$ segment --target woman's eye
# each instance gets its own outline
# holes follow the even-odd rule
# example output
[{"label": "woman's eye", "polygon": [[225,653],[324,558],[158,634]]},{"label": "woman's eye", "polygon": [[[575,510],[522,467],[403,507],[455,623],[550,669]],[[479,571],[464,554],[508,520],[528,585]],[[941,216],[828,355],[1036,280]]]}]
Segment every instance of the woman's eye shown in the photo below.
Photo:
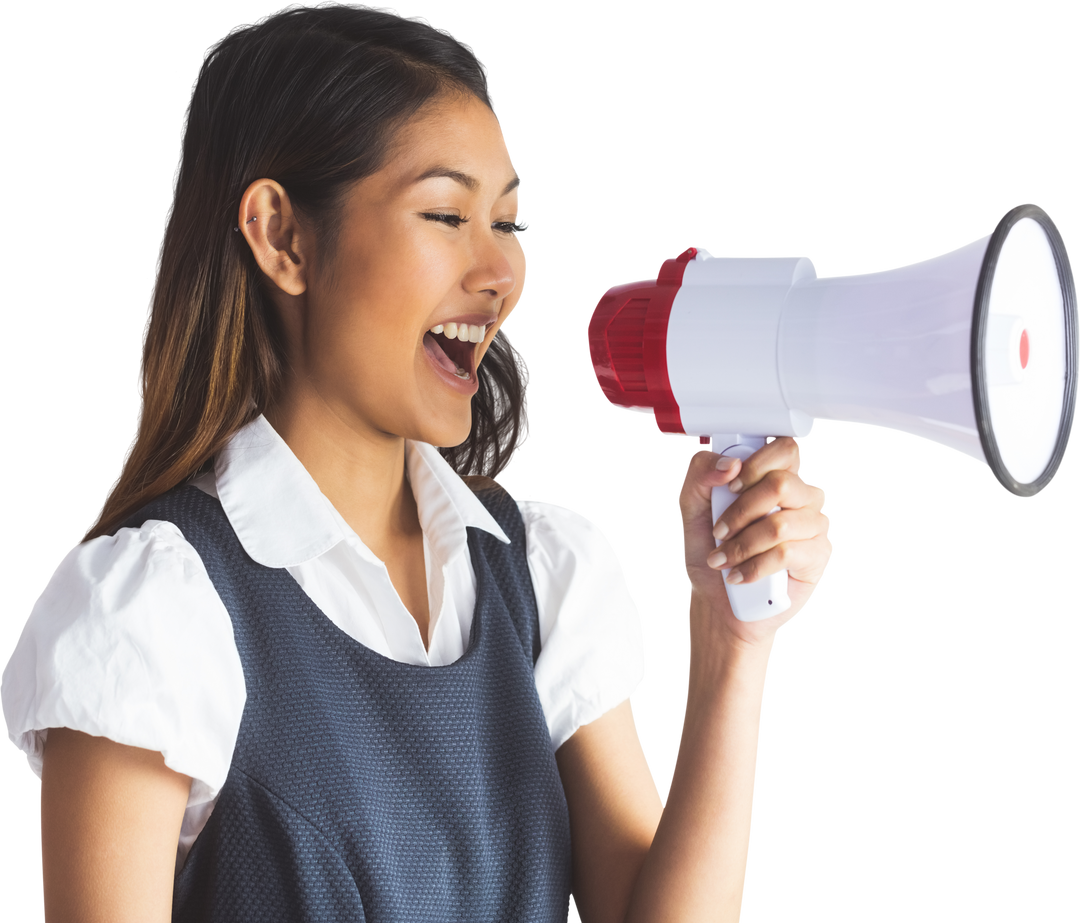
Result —
[{"label": "woman's eye", "polygon": [[496,227],[510,234],[516,234],[520,237],[524,237],[532,226],[532,221],[527,221],[523,218],[519,218],[514,222],[506,221],[494,227]]},{"label": "woman's eye", "polygon": [[456,215],[423,215],[430,221],[442,221],[452,227],[458,228],[470,219],[466,218],[460,218]]},{"label": "woman's eye", "polygon": [[[496,221],[493,227],[505,234],[517,234],[520,238],[526,235],[532,226],[532,222],[519,219],[515,221]],[[458,228],[469,223],[469,218],[461,218],[456,215],[427,214],[422,216],[430,221],[441,221],[454,228]]]}]

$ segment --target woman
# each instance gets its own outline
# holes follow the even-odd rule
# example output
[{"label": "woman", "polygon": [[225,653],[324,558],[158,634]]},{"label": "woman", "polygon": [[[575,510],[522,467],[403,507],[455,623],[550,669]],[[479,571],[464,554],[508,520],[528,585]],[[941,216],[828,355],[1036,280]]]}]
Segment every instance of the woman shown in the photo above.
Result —
[{"label": "woman", "polygon": [[[795,443],[779,439],[745,463],[701,452],[692,462],[681,497],[691,586],[691,683],[682,747],[667,806],[662,810],[635,734],[628,702],[640,655],[616,568],[590,526],[562,510],[513,502],[489,479],[464,484],[456,473],[494,475],[509,461],[523,422],[522,372],[500,329],[519,297],[525,271],[517,220],[517,182],[477,61],[465,47],[429,27],[368,9],[295,9],[230,35],[208,55],[194,93],[144,353],[144,406],[137,442],[98,522],[49,583],[4,677],[9,730],[41,766],[46,913],[50,920],[257,919],[564,919],[570,887],[583,920],[737,918],[745,863],[760,691],[773,632],[803,605],[829,557],[821,493],[800,482]],[[732,617],[718,569],[738,582],[788,567],[792,610],[766,623],[741,624]],[[708,510],[711,487],[727,483],[742,496],[714,527]]]}]

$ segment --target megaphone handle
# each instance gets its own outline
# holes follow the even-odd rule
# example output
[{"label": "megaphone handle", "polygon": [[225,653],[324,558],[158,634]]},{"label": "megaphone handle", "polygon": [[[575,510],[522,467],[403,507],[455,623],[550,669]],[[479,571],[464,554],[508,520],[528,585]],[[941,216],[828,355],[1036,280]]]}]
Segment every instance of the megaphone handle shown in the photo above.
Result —
[{"label": "megaphone handle", "polygon": [[[725,589],[734,614],[741,621],[758,621],[786,611],[792,605],[787,593],[788,573],[784,570],[752,583],[731,585],[725,583]],[[745,460],[766,442],[764,437],[732,436],[712,436],[712,450],[720,454]],[[738,498],[725,486],[713,488],[711,498],[714,525],[720,515]],[[725,582],[730,569],[722,569]],[[778,506],[769,513],[779,511]]]}]

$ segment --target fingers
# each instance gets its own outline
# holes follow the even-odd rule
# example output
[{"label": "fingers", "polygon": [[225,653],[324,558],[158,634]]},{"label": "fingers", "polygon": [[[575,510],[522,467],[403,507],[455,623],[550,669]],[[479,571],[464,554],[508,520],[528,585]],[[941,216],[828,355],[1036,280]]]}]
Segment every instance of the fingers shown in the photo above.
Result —
[{"label": "fingers", "polygon": [[716,548],[706,559],[711,568],[734,568],[728,576],[728,583],[750,582],[786,568],[797,579],[815,583],[828,559],[828,518],[818,509],[804,507],[796,509],[783,509],[750,525]]},{"label": "fingers", "polygon": [[[824,493],[820,489],[806,484],[792,471],[785,469],[775,469],[767,472],[752,486],[744,488],[739,497],[719,518],[713,527],[713,537],[719,541],[736,534],[777,507],[787,510],[807,508],[819,513],[824,504]],[[743,464],[742,473],[754,460],[755,456]]]},{"label": "fingers", "polygon": [[[803,542],[783,542],[766,552],[744,561],[737,568],[742,577],[741,583],[752,583],[784,569],[792,579],[816,586],[823,581],[836,549],[831,535],[817,535]],[[728,583],[732,582],[728,573]]]},{"label": "fingers", "polygon": [[731,483],[732,493],[739,493],[744,489],[757,485],[771,470],[786,470],[793,474],[798,474],[800,461],[798,445],[792,437],[779,437],[757,451],[743,463],[738,477]]}]

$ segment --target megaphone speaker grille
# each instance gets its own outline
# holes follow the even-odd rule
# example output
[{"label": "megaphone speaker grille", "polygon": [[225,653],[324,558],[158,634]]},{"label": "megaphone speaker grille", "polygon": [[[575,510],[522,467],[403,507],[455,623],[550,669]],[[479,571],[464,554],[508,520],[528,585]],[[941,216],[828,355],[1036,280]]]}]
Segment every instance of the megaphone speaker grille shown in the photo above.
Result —
[{"label": "megaphone speaker grille", "polygon": [[1036,493],[1050,481],[1061,462],[1073,420],[1077,388],[1077,311],[1075,290],[1069,262],[1060,234],[1046,213],[1033,204],[1015,208],[1002,219],[989,240],[976,287],[971,335],[971,370],[975,415],[984,456],[998,480],[1012,492],[1026,497]]}]

